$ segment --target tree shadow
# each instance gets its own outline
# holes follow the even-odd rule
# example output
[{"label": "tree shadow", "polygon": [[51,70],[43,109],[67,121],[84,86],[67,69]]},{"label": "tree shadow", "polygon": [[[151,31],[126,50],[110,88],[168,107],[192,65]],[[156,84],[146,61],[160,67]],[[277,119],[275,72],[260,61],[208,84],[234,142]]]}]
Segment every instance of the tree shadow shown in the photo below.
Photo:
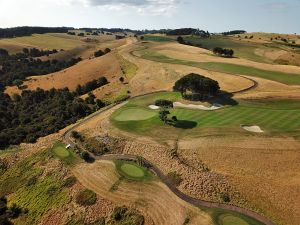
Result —
[{"label": "tree shadow", "polygon": [[197,122],[193,121],[183,120],[179,120],[177,121],[172,124],[175,128],[186,129],[192,129],[196,127],[197,126]]},{"label": "tree shadow", "polygon": [[224,106],[234,106],[239,104],[234,98],[233,100],[233,95],[234,94],[223,91],[216,96],[211,98],[204,100],[213,105],[214,103],[215,105],[218,104]]}]

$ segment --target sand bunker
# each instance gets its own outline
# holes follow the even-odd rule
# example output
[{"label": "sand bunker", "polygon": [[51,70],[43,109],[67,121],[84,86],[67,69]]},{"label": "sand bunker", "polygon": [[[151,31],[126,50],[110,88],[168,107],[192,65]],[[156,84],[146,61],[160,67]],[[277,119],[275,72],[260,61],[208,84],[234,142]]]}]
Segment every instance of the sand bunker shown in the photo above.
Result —
[{"label": "sand bunker", "polygon": [[153,105],[151,105],[147,106],[151,109],[156,110],[160,108],[159,106]]},{"label": "sand bunker", "polygon": [[183,108],[193,109],[204,110],[216,110],[221,108],[223,106],[221,105],[216,103],[209,107],[202,105],[186,104],[184,104],[180,102],[174,102],[174,107]]},{"label": "sand bunker", "polygon": [[264,132],[259,126],[255,126],[241,125],[242,128],[247,131],[252,132],[259,133],[263,133]]}]

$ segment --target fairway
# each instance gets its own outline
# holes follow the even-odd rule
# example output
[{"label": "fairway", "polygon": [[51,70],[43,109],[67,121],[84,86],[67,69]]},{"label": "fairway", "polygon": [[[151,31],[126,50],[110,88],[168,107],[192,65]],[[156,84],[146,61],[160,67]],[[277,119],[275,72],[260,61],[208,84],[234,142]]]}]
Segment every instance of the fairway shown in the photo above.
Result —
[{"label": "fairway", "polygon": [[[197,110],[180,108],[175,108],[170,110],[171,116],[175,115],[180,122],[189,122],[197,125],[192,129],[206,129],[210,128],[219,129],[227,129],[231,131],[246,132],[239,126],[242,124],[247,124],[260,126],[261,129],[268,133],[276,133],[295,134],[299,133],[300,121],[300,110],[298,106],[300,101],[295,99],[295,100],[259,100],[240,101],[238,105],[234,106],[229,106],[218,110],[212,111]],[[153,135],[155,136],[159,135],[160,131],[166,135],[171,134],[182,129],[166,125],[161,122],[158,116],[158,112],[154,111],[146,115],[141,115],[142,112],[149,112],[145,109],[151,101],[152,103],[158,98],[168,97],[174,100],[178,99],[180,97],[171,93],[164,93],[160,94],[155,94],[139,98],[129,101],[129,103],[116,111],[112,114],[111,119],[114,125],[120,129],[123,130],[149,136]],[[139,116],[134,116],[134,114],[139,114]]]},{"label": "fairway", "polygon": [[294,74],[281,72],[264,70],[242,65],[231,64],[227,63],[215,62],[200,62],[184,60],[177,59],[171,58],[167,56],[155,53],[156,52],[146,52],[142,56],[142,58],[158,62],[174,64],[185,65],[199,68],[211,71],[240,75],[244,75],[262,78],[275,81],[289,85],[300,85],[300,74]]},{"label": "fairway", "polygon": [[120,121],[135,121],[146,120],[151,118],[155,116],[156,114],[156,113],[151,111],[139,108],[130,108],[123,110],[119,111],[119,114],[115,116],[115,120]]}]

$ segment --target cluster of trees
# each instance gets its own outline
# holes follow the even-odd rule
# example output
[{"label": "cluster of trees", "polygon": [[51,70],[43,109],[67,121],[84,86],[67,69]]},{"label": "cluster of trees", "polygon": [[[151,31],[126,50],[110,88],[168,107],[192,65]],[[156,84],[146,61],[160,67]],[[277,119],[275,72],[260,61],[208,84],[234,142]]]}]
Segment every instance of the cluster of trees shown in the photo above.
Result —
[{"label": "cluster of trees", "polygon": [[169,100],[161,99],[159,99],[155,101],[155,105],[160,107],[173,108],[173,102]]},{"label": "cluster of trees", "polygon": [[229,35],[243,34],[247,32],[244,30],[233,30],[231,31],[221,33],[226,36]]},{"label": "cluster of trees", "polygon": [[95,79],[87,83],[83,86],[79,85],[77,85],[77,87],[75,91],[76,94],[78,95],[82,95],[92,91],[95,89],[105,85],[108,84],[108,81],[106,77],[101,77],[97,80],[95,80]]},{"label": "cluster of trees", "polygon": [[99,50],[95,52],[94,53],[95,58],[96,57],[100,57],[104,55],[109,53],[110,51],[111,53],[111,49],[109,48],[105,48],[105,50],[104,51],[100,50]]},{"label": "cluster of trees", "polygon": [[16,145],[22,142],[35,142],[37,138],[56,132],[66,126],[75,122],[79,119],[88,115],[99,108],[97,101],[92,105],[77,97],[75,93],[70,92],[67,88],[59,90],[53,89],[47,91],[40,89],[33,91],[23,91],[21,95],[15,95],[11,98],[2,92],[0,95],[0,149],[4,149],[10,145]]},{"label": "cluster of trees", "polygon": [[0,224],[3,225],[13,225],[13,222],[10,220],[18,218],[21,214],[27,214],[28,212],[28,210],[27,209],[23,209],[19,207],[14,203],[11,207],[8,207],[7,203],[7,199],[5,196],[1,196],[3,197],[0,197]]},{"label": "cluster of trees", "polygon": [[17,27],[0,29],[0,38],[10,38],[24,36],[29,36],[33,34],[55,33],[64,33],[69,32],[67,31],[75,28],[65,27],[36,27],[24,26],[22,27]]},{"label": "cluster of trees", "polygon": [[182,28],[180,29],[176,29],[167,31],[166,34],[169,35],[194,35],[199,36],[205,38],[206,38],[210,37],[210,33],[207,31],[202,30],[198,29],[190,28]]},{"label": "cluster of trees", "polygon": [[76,35],[76,33],[74,32],[69,31],[69,32],[66,33],[69,35]]},{"label": "cluster of trees", "polygon": [[177,36],[177,42],[181,44],[192,46],[196,47],[200,47],[201,49],[202,45],[198,43],[193,43],[189,41],[185,41],[180,35],[178,38]]},{"label": "cluster of trees", "polygon": [[39,59],[35,59],[29,56],[29,52],[28,54],[22,53],[18,53],[13,55],[9,55],[7,51],[3,49],[0,49],[0,92],[6,85],[12,85],[15,80],[24,80],[26,77],[34,75],[42,75],[52,73],[66,68],[72,66],[81,61],[81,58],[73,58],[67,61],[61,60],[60,61],[56,60],[49,60],[43,61]]},{"label": "cluster of trees", "polygon": [[218,82],[214,80],[198,74],[192,73],[183,77],[177,81],[176,82],[173,88],[174,91],[177,91],[181,93],[182,97],[191,100],[202,100],[209,97],[214,96],[219,92],[220,88]]},{"label": "cluster of trees", "polygon": [[23,48],[23,53],[24,53],[26,57],[34,57],[49,56],[50,54],[54,54],[58,52],[56,49],[50,50],[40,50],[36,48],[32,48],[28,49],[29,48]]},{"label": "cluster of trees", "polygon": [[116,40],[123,39],[127,36],[115,35]]},{"label": "cluster of trees", "polygon": [[233,57],[234,53],[234,50],[230,49],[223,48],[219,47],[215,47],[213,50],[213,53],[220,56],[229,57]]}]

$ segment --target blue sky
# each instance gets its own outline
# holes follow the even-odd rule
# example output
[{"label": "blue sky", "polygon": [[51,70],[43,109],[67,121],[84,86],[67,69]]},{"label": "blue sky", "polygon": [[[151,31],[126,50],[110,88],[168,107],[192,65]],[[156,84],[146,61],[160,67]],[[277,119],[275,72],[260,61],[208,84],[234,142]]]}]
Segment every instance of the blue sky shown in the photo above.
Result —
[{"label": "blue sky", "polygon": [[300,0],[236,0],[0,0],[0,27],[7,27],[28,25],[33,26],[62,26],[85,27],[119,27],[137,29],[147,29],[170,28],[192,27],[207,30],[211,32],[218,32],[236,29],[244,29],[248,31],[259,31],[283,33],[300,33]]}]

